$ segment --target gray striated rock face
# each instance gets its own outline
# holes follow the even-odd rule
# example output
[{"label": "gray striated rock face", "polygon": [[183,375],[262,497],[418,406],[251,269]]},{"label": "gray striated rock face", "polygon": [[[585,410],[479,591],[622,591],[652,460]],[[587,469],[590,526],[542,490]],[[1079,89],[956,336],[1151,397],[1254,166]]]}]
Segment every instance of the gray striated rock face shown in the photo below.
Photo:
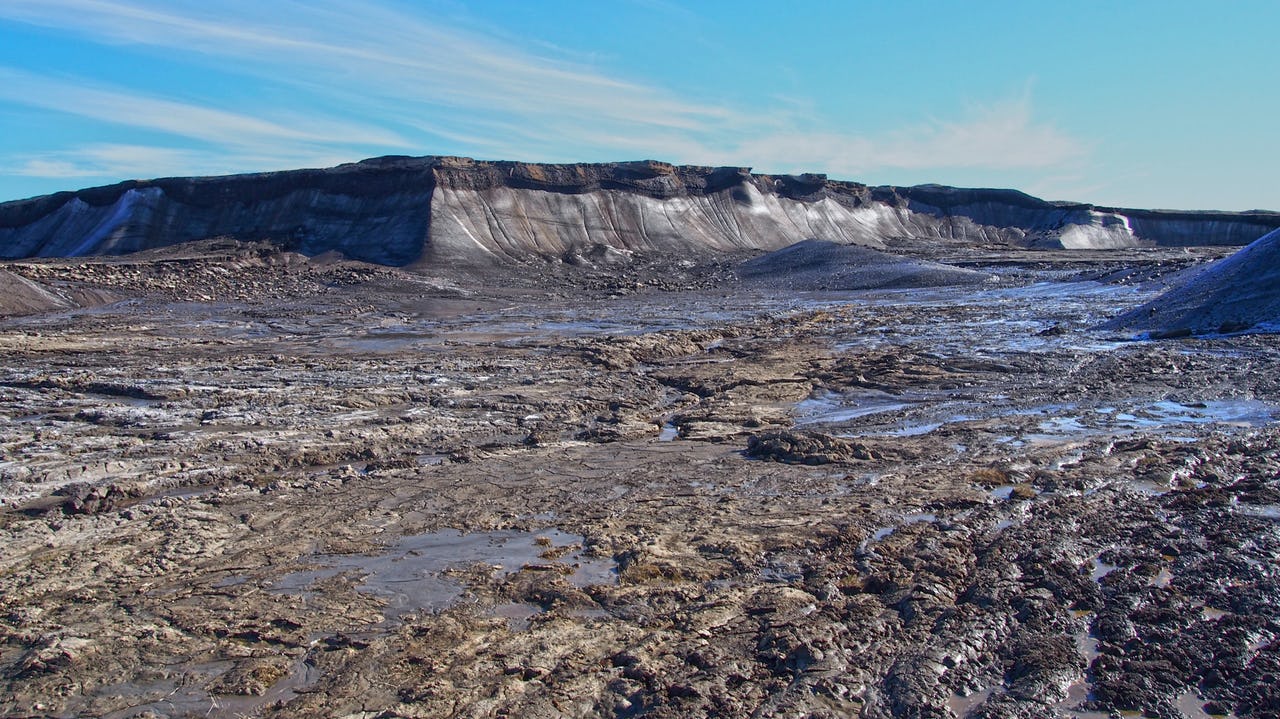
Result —
[{"label": "gray striated rock face", "polygon": [[132,181],[113,186],[47,196],[0,205],[0,256],[13,258],[120,254],[224,235],[247,241],[269,239],[313,255],[334,249],[358,258],[382,264],[403,265],[418,257],[427,238],[434,176],[428,166],[387,169],[375,163],[359,163],[326,170],[308,170],[222,177],[165,179],[146,182]]},{"label": "gray striated rock face", "polygon": [[353,258],[381,264],[490,263],[534,257],[560,257],[603,245],[619,252],[660,251],[697,254],[733,250],[774,250],[806,239],[889,247],[909,240],[1036,247],[1099,248],[1156,245],[1244,244],[1280,225],[1280,213],[1199,213],[1119,210],[1078,204],[1047,202],[1012,190],[967,190],[931,185],[906,188],[878,187],[829,180],[823,175],[775,176],[752,174],[748,168],[675,166],[653,161],[583,165],[540,165],[446,157],[385,157],[324,169],[216,177],[136,181],[0,204],[0,258],[120,254],[217,236],[273,241],[310,255],[336,250]]},{"label": "gray striated rock face", "polygon": [[534,254],[560,256],[599,244],[624,251],[692,253],[715,251],[774,249],[815,236],[844,243],[880,244],[880,239],[860,216],[867,214],[828,198],[806,203],[760,192],[752,182],[746,182],[733,190],[660,199],[618,190],[599,190],[578,194],[500,187],[483,190],[438,188],[431,202],[431,239],[427,255],[431,260],[518,259]]},{"label": "gray striated rock face", "polygon": [[1103,329],[1139,331],[1154,337],[1172,337],[1198,334],[1235,332],[1261,325],[1280,327],[1280,229],[1266,235],[1239,251],[1209,266],[1185,282],[1147,303],[1104,324]]}]

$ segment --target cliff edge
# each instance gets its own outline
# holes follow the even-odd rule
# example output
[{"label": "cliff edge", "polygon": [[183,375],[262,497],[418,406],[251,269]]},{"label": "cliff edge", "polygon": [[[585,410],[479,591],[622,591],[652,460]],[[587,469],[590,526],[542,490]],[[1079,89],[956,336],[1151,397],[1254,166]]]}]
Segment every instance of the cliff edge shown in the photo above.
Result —
[{"label": "cliff edge", "polygon": [[960,189],[940,186],[873,187],[812,174],[778,176],[752,173],[749,168],[682,166],[653,161],[564,165],[479,161],[466,158],[390,156],[327,168],[213,177],[169,178],[121,183],[0,204],[0,256],[6,259],[121,254],[220,236],[249,241],[267,240],[309,255],[338,251],[355,259],[396,266],[454,263],[486,264],[565,256],[603,246],[615,251],[702,254],[736,250],[774,250],[808,239],[883,248],[918,242],[1035,247],[1092,248],[1197,245],[1243,245],[1280,226],[1280,214],[1129,210],[1041,200],[1013,190]]}]

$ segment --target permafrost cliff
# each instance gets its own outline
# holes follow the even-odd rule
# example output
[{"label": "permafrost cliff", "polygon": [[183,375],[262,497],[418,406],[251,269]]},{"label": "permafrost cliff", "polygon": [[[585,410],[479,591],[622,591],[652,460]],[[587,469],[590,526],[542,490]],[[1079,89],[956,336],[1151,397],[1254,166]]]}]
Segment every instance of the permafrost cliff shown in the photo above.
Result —
[{"label": "permafrost cliff", "polygon": [[1183,212],[1116,209],[1041,200],[1013,190],[959,189],[939,186],[879,187],[830,180],[824,175],[773,176],[751,173],[748,168],[675,166],[653,161],[600,164],[550,165],[480,161],[451,157],[383,157],[331,168],[229,176],[136,181],[0,204],[0,257],[13,258],[118,254],[218,236],[281,242],[308,255],[337,250],[354,259],[397,266],[451,262],[488,263],[540,257],[560,257],[602,246],[620,251],[698,253],[734,250],[773,250],[807,239],[892,248],[920,240],[1025,247],[1110,248],[1143,246],[1244,245],[1280,226],[1280,212]]}]

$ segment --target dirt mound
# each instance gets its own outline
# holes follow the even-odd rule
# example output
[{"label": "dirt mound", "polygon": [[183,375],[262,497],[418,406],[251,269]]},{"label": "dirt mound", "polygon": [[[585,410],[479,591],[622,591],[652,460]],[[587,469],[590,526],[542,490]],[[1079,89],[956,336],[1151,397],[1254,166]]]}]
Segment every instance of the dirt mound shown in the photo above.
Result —
[{"label": "dirt mound", "polygon": [[909,259],[864,247],[814,240],[806,240],[743,263],[738,269],[739,276],[750,283],[795,290],[841,290],[913,288],[982,283],[991,278],[987,274],[922,260]]},{"label": "dirt mound", "polygon": [[1234,332],[1252,328],[1280,328],[1280,229],[1271,232],[1232,255],[1211,265],[1185,282],[1149,302],[1102,325],[1101,329],[1138,331],[1155,338]]},{"label": "dirt mound", "polygon": [[75,302],[56,293],[43,285],[8,271],[0,270],[0,316],[31,314],[48,311],[67,309],[75,306]]},{"label": "dirt mound", "polygon": [[48,265],[27,267],[20,271],[34,275],[26,276],[0,268],[0,317],[27,315],[99,306],[119,301],[126,296],[116,291],[85,281],[84,271],[80,269],[69,270]]}]

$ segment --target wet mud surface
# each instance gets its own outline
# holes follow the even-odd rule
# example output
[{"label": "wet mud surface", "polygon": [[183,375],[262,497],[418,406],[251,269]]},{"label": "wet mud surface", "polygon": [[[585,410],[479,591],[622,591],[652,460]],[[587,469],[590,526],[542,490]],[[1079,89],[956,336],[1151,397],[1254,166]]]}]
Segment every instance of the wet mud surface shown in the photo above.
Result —
[{"label": "wet mud surface", "polygon": [[500,292],[368,266],[240,257],[230,283],[225,255],[139,263],[13,263],[4,269],[48,283],[75,280],[131,300],[95,308],[0,320],[0,684],[0,715],[18,717],[332,716],[336,717],[783,716],[950,717],[1277,716],[1280,661],[1280,342],[1266,334],[1139,343],[1088,328],[1151,298],[1186,259],[1147,253],[1115,260],[1061,253],[1049,259],[983,257],[972,265],[999,278],[977,287],[831,293],[756,290],[722,282],[723,266],[539,283],[514,277]]}]

